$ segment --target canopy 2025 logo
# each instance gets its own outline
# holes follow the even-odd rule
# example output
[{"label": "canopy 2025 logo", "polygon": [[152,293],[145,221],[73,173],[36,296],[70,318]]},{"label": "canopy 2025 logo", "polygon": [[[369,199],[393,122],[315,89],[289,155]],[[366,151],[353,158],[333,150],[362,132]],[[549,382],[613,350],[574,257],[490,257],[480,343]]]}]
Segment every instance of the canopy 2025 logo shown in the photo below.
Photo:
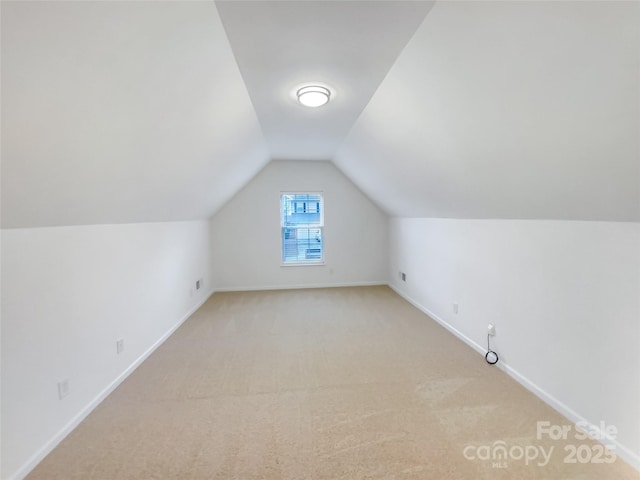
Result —
[{"label": "canopy 2025 logo", "polygon": [[[597,426],[593,426],[585,422],[579,422],[574,425],[562,425],[552,424],[548,421],[537,421],[536,426],[536,440],[550,440],[558,442],[576,441],[582,443],[567,443],[563,445],[563,463],[614,463],[617,457],[614,452],[615,445],[593,443],[592,440],[613,441],[618,431],[616,427],[602,422]],[[464,457],[469,460],[491,461],[493,468],[508,468],[510,461],[522,462],[526,465],[546,466],[551,460],[556,450],[556,445],[529,444],[525,445],[508,445],[504,440],[497,440],[491,444],[478,446],[468,445],[463,450]]]}]

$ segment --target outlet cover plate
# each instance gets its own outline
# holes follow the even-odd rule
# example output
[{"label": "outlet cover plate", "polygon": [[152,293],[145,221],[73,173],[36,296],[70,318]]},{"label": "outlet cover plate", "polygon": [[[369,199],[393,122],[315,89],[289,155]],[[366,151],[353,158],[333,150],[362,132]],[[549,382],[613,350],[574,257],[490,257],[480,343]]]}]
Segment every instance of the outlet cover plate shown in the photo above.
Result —
[{"label": "outlet cover plate", "polygon": [[69,381],[70,380],[66,379],[61,381],[57,383],[58,389],[58,393],[59,399],[62,399],[69,395],[70,392]]}]

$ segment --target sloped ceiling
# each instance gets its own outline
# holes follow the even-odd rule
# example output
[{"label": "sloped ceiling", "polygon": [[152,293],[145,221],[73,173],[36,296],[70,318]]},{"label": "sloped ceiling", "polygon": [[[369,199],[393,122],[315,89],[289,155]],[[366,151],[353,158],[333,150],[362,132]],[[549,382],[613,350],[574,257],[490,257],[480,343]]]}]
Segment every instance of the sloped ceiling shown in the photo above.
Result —
[{"label": "sloped ceiling", "polygon": [[[640,221],[640,4],[636,2],[387,2],[302,1],[294,2],[49,2],[2,2],[2,228],[182,220],[210,217],[271,159],[330,159],[362,190],[392,215],[470,218],[529,218]],[[336,92],[331,104],[307,111],[293,101],[296,84],[314,80],[328,83]],[[311,51],[311,61],[300,55]]]},{"label": "sloped ceiling", "polygon": [[183,220],[209,217],[269,161],[265,141],[213,2],[6,2],[2,1],[2,227],[18,227]]},{"label": "sloped ceiling", "polygon": [[[298,160],[328,160],[333,158],[339,146],[404,47],[434,4],[430,1],[263,1],[218,1],[217,5],[234,53],[266,138],[272,158]],[[325,85],[332,91],[333,101],[321,108],[307,108],[297,102],[295,94],[297,88],[310,83]]]},{"label": "sloped ceiling", "polygon": [[334,162],[364,191],[393,215],[425,217],[556,219],[640,221],[640,2],[438,2],[405,48],[337,154]]}]

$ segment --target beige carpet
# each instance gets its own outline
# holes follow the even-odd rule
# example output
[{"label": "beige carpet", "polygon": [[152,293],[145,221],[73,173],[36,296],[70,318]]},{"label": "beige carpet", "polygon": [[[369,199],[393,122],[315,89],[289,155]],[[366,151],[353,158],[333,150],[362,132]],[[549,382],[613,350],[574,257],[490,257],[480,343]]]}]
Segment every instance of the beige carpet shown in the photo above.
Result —
[{"label": "beige carpet", "polygon": [[[386,287],[350,288],[216,294],[105,401],[31,473],[28,479],[406,479],[638,479],[640,475],[619,459],[613,463],[564,463],[567,444],[582,445],[581,458],[606,457],[594,441],[536,439],[536,421],[559,425],[570,423],[419,311]],[[507,459],[492,458],[490,447],[506,446]],[[526,462],[519,454],[536,449],[538,458]],[[551,454],[545,466],[540,447]]]}]

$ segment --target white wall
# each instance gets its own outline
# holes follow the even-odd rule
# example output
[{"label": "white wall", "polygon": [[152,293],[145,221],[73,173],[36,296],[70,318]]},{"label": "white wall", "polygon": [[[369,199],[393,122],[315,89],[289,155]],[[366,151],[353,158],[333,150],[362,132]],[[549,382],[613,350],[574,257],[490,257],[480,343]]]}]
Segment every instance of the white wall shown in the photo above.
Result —
[{"label": "white wall", "polygon": [[[640,436],[640,245],[640,223],[502,220],[394,219],[390,220],[390,275],[392,286],[482,349],[486,348],[487,324],[495,323],[497,332],[493,345],[507,371],[531,388],[573,420],[583,418],[596,425],[603,421],[618,428],[618,452],[639,468]],[[407,272],[406,284],[399,280],[398,270]],[[459,314],[453,315],[452,302],[459,302]]]},{"label": "white wall", "polygon": [[[42,457],[103,395],[131,366],[207,297],[210,290],[208,221],[110,225],[2,230],[2,479],[20,477]],[[71,393],[63,400],[58,400],[57,381],[69,379]],[[204,278],[204,288],[190,294],[197,278]],[[125,352],[116,355],[116,341],[125,338]]]},{"label": "white wall", "polygon": [[[216,289],[247,289],[301,286],[322,286],[369,283],[386,283],[388,220],[386,215],[366,197],[330,162],[288,161],[273,161],[212,218],[211,227],[213,269],[216,273]],[[323,191],[325,207],[325,266],[281,266],[280,221],[280,193],[284,191]]]},{"label": "white wall", "polygon": [[438,1],[400,55],[334,157],[337,166],[390,214],[402,217],[480,219],[503,218],[608,221],[640,221],[638,191],[640,172],[640,55],[640,2],[626,1]]}]

